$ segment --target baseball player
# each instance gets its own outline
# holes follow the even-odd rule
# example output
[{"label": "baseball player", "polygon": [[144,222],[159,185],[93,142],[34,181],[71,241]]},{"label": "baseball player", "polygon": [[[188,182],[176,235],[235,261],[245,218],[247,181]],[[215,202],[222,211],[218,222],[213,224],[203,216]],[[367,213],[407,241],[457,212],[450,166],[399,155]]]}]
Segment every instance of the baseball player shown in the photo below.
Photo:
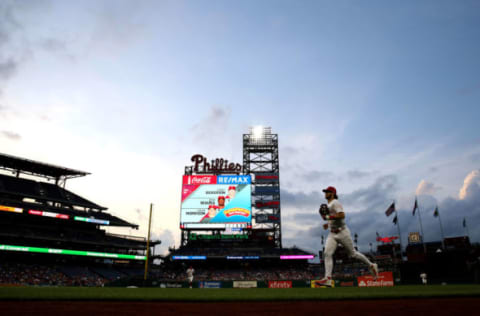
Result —
[{"label": "baseball player", "polygon": [[192,286],[194,275],[193,277],[194,273],[194,270],[192,266],[191,266],[186,270],[187,276],[187,278],[189,283],[189,287],[192,288]]},{"label": "baseball player", "polygon": [[324,254],[325,268],[325,277],[318,282],[327,286],[332,286],[333,255],[337,247],[338,243],[342,244],[350,257],[358,259],[368,265],[369,269],[375,280],[378,278],[378,268],[377,264],[372,263],[368,258],[361,253],[355,250],[350,231],[345,223],[345,214],[342,206],[338,200],[335,187],[330,186],[323,190],[325,197],[328,202],[328,205],[324,204],[321,205],[319,212],[323,219],[327,221],[323,226],[324,229],[330,229],[326,242]]},{"label": "baseball player", "polygon": [[427,274],[424,272],[423,271],[420,275],[421,281],[422,279],[422,284],[425,285],[427,285]]}]

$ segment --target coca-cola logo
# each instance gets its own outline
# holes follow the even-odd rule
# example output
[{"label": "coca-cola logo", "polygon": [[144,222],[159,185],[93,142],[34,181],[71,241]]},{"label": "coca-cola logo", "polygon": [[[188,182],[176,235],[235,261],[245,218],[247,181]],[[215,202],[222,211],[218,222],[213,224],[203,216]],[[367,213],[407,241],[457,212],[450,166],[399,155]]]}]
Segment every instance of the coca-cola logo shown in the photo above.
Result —
[{"label": "coca-cola logo", "polygon": [[216,176],[204,175],[199,176],[185,175],[183,178],[183,184],[186,185],[196,185],[211,184],[215,184],[216,182]]},{"label": "coca-cola logo", "polygon": [[192,180],[192,184],[209,184],[211,182],[211,178],[207,176],[205,177],[193,177]]}]

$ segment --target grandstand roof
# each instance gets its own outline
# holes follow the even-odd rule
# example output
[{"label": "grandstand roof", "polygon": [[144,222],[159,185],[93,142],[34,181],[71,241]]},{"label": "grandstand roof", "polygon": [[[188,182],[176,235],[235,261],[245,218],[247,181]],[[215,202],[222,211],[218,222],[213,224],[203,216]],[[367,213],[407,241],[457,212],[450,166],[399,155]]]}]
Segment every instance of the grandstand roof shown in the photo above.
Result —
[{"label": "grandstand roof", "polygon": [[8,170],[17,173],[22,173],[48,178],[55,179],[66,178],[64,179],[79,177],[87,175],[91,173],[86,172],[63,167],[40,162],[18,157],[0,153],[0,169]]},{"label": "grandstand roof", "polygon": [[0,196],[4,194],[8,194],[19,197],[23,200],[23,198],[32,198],[41,201],[47,201],[58,202],[65,205],[86,207],[101,210],[106,210],[106,208],[98,205],[70,191],[64,189],[57,185],[44,182],[40,182],[32,180],[8,176],[0,174]]}]

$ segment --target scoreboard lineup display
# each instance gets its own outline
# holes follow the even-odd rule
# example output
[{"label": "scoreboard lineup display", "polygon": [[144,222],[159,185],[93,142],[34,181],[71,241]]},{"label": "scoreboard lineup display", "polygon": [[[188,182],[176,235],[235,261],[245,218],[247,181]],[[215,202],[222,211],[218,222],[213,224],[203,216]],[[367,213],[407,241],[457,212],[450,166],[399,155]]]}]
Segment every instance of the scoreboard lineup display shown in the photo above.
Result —
[{"label": "scoreboard lineup display", "polygon": [[237,229],[250,228],[252,219],[251,210],[251,175],[184,175],[182,185],[182,198],[181,209],[180,228],[185,229],[189,228],[194,229],[226,228]]}]

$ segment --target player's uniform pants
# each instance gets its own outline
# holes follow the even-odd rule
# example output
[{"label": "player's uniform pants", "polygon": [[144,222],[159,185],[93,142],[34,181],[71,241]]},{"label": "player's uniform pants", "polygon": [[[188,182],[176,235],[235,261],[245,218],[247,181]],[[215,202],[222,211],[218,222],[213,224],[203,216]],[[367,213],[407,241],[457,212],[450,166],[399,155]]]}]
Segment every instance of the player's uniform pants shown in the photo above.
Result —
[{"label": "player's uniform pants", "polygon": [[351,236],[350,230],[345,226],[342,230],[337,233],[330,231],[326,241],[325,249],[324,253],[325,267],[325,277],[331,277],[333,268],[333,255],[337,247],[338,243],[342,244],[346,250],[349,257],[357,259],[363,262],[369,266],[373,264],[370,262],[366,256],[355,250]]}]

